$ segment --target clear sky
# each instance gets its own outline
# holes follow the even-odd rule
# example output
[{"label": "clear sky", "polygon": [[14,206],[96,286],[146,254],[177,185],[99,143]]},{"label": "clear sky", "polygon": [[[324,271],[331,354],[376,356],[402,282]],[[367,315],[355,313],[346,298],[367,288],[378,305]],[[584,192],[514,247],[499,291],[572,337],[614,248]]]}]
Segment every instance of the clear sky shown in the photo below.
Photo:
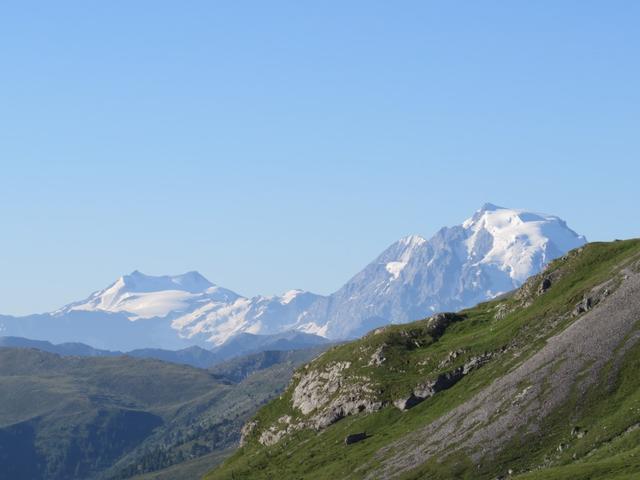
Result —
[{"label": "clear sky", "polygon": [[329,294],[397,238],[414,232],[428,237],[443,225],[458,224],[485,202],[557,214],[590,240],[640,236],[640,1],[321,1],[63,1],[2,1],[0,12],[0,313],[23,314],[49,310],[84,297],[136,268],[150,275],[198,270],[214,282],[245,295],[278,293],[296,287]]}]

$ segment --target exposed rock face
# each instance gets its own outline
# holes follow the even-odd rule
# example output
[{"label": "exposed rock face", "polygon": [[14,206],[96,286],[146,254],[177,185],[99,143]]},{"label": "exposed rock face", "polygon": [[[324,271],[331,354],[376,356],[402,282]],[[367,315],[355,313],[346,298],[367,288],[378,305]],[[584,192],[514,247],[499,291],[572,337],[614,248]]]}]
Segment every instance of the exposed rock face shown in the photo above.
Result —
[{"label": "exposed rock face", "polygon": [[[366,368],[387,369],[397,373],[398,365],[388,366],[387,361],[387,349],[415,350],[424,347],[438,340],[453,323],[461,321],[466,317],[453,313],[438,313],[411,327],[386,327],[386,340],[362,344],[357,350],[360,356],[354,357],[353,361],[334,361],[327,363],[311,363],[295,374],[291,386],[291,407],[295,414],[287,415],[268,425],[263,425],[258,440],[262,445],[273,445],[290,433],[303,429],[322,430],[347,416],[376,411],[391,403],[390,399],[373,379],[375,375]],[[467,363],[416,386],[408,397],[395,401],[397,408],[408,409],[440,391],[451,387],[472,369],[476,368],[489,358],[472,357]],[[454,361],[462,351],[449,353],[447,361]],[[367,338],[372,339],[384,332],[373,331]],[[256,426],[248,426],[246,436],[255,431]]]},{"label": "exposed rock face", "polygon": [[417,385],[409,396],[395,400],[393,404],[401,410],[407,410],[415,406],[439,392],[450,388],[463,378],[465,375],[478,368],[491,359],[494,353],[486,353],[488,354],[473,357],[463,365],[453,370],[439,375],[433,380]]},{"label": "exposed rock face", "polygon": [[292,400],[293,406],[299,410],[305,415],[325,405],[329,398],[338,391],[342,384],[342,377],[340,373],[352,364],[349,362],[338,362],[331,365],[326,369],[322,371],[312,370],[303,376],[294,390]]},{"label": "exposed rock face", "polygon": [[240,445],[241,447],[245,445],[247,441],[247,439],[255,429],[257,427],[257,423],[255,420],[251,420],[243,425],[241,432]]},{"label": "exposed rock face", "polygon": [[445,359],[441,361],[438,367],[442,369],[446,367],[455,361],[463,352],[463,350],[457,350],[449,352],[449,353]]},{"label": "exposed rock face", "polygon": [[446,312],[434,315],[427,320],[427,330],[430,335],[435,339],[439,338],[443,334],[447,327],[453,323],[458,321],[463,320],[464,317],[456,313]]},{"label": "exposed rock face", "polygon": [[541,294],[545,292],[551,287],[552,283],[550,278],[548,277],[544,277],[539,287],[538,293]]},{"label": "exposed rock face", "polygon": [[266,430],[262,432],[259,438],[260,443],[267,446],[273,445],[280,441],[284,436],[299,429],[298,425],[292,424],[292,418],[288,415],[284,415],[279,418],[276,425],[272,425]]},{"label": "exposed rock face", "polygon": [[[308,368],[307,372],[300,374],[293,380],[298,382],[292,391],[292,407],[303,416],[295,419],[288,415],[282,416],[274,423],[261,432],[258,441],[264,445],[273,445],[289,434],[298,430],[308,428],[320,430],[347,416],[365,412],[373,412],[383,408],[383,402],[376,399],[376,393],[370,380],[364,376],[344,375],[351,365],[351,362],[332,362],[321,369]],[[243,436],[247,436],[253,432],[257,425],[248,423],[243,430]]]},{"label": "exposed rock face", "polygon": [[384,349],[387,345],[383,343],[384,344],[380,345],[372,355],[368,364],[369,366],[373,366],[377,367],[383,364],[386,359],[386,358],[384,354]]},{"label": "exposed rock face", "polygon": [[368,383],[363,383],[359,384],[355,383],[334,399],[315,415],[310,418],[310,425],[317,430],[323,429],[343,418],[347,416],[362,413],[370,413],[379,410],[383,407],[383,403],[374,399],[375,392]]},{"label": "exposed rock face", "polygon": [[342,372],[350,367],[350,362],[336,362],[321,370],[314,369],[303,375],[292,393],[292,406],[308,417],[304,422],[304,426],[319,429],[325,428],[343,417],[363,412],[372,412],[381,408],[383,403],[373,400],[375,394],[369,379],[365,377],[356,377],[350,376],[347,382]]}]

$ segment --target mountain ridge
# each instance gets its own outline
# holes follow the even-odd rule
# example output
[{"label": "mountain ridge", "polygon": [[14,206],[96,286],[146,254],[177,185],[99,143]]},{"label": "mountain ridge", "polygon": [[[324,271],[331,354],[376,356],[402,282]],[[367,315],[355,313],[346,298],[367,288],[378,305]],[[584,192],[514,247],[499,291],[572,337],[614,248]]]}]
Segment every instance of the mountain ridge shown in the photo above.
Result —
[{"label": "mountain ridge", "polygon": [[0,348],[11,348],[34,349],[67,357],[71,356],[84,357],[105,357],[126,356],[143,359],[153,359],[181,365],[186,365],[198,368],[209,368],[222,364],[234,358],[266,352],[287,352],[308,349],[319,349],[326,348],[331,344],[328,340],[321,337],[293,331],[277,335],[254,335],[241,333],[231,338],[225,345],[212,349],[207,349],[194,345],[177,350],[172,350],[156,348],[141,348],[125,351],[99,349],[83,343],[75,342],[66,342],[55,344],[48,341],[28,339],[23,337],[5,336],[0,336]]},{"label": "mountain ridge", "polygon": [[[51,321],[63,325],[70,319],[85,315],[99,322],[108,318],[118,319],[119,328],[127,330],[127,320],[131,322],[130,341],[148,326],[153,344],[140,344],[132,347],[181,348],[191,345],[220,346],[237,334],[272,335],[294,330],[335,340],[355,338],[380,325],[407,322],[434,312],[464,308],[518,287],[530,275],[538,272],[551,260],[586,242],[585,238],[575,233],[560,217],[486,204],[460,225],[442,228],[429,239],[416,235],[405,236],[391,245],[335,292],[326,297],[302,290],[289,290],[282,295],[246,297],[214,284],[195,271],[173,276],[151,276],[135,271],[83,300],[66,305],[49,315]],[[0,332],[12,335],[35,337],[16,328],[7,317],[0,317]],[[114,349],[133,349],[113,344],[107,346]],[[64,340],[83,340],[78,337]]]}]

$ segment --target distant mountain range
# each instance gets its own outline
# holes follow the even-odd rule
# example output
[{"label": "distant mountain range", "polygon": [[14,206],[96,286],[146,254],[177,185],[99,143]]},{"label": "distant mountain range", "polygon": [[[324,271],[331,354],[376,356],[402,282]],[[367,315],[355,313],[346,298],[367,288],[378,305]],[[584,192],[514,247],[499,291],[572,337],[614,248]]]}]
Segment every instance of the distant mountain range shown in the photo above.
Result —
[{"label": "distant mountain range", "polygon": [[0,334],[42,339],[57,342],[84,342],[103,349],[131,350],[141,348],[179,349],[194,345],[246,351],[252,344],[270,343],[259,337],[281,335],[282,349],[300,348],[290,343],[319,344],[325,338],[336,340],[357,337],[378,326],[393,323],[402,323],[424,317],[434,312],[459,310],[516,288],[529,276],[540,271],[546,263],[585,243],[586,239],[573,231],[558,217],[486,204],[461,225],[442,228],[430,240],[413,234],[396,242],[333,294],[324,296],[300,290],[291,290],[280,296],[247,298],[210,282],[196,271],[174,276],[151,276],[135,271],[83,300],[69,304],[52,313],[22,317],[0,316]]},{"label": "distant mountain range", "polygon": [[82,343],[72,342],[56,344],[46,341],[7,336],[0,338],[0,347],[11,348],[34,349],[63,356],[90,357],[111,357],[124,355],[136,358],[161,360],[167,362],[201,368],[211,368],[233,358],[249,356],[267,352],[276,357],[279,352],[286,352],[308,350],[318,351],[331,345],[330,341],[321,337],[305,334],[301,332],[287,332],[279,335],[253,335],[243,333],[235,336],[222,346],[211,349],[205,349],[196,345],[177,350],[172,350],[156,348],[144,348],[132,350],[125,352],[114,350],[98,349]]}]

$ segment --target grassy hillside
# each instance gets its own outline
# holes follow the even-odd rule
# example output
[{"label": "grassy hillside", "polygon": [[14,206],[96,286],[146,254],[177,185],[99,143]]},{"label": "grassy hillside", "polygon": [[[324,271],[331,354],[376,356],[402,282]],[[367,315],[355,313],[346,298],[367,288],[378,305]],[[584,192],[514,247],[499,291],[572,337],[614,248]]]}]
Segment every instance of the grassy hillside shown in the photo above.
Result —
[{"label": "grassy hillside", "polygon": [[[638,324],[640,317],[640,240],[590,244],[556,261],[512,295],[455,314],[377,330],[357,341],[333,348],[297,372],[285,393],[261,409],[245,429],[244,446],[220,467],[207,475],[207,480],[237,479],[438,478],[606,479],[640,478],[640,376],[640,354]],[[366,439],[346,446],[346,436],[364,432]]]},{"label": "grassy hillside", "polygon": [[[63,357],[33,349],[0,348],[0,479],[52,479],[129,478],[175,465],[169,478],[193,478],[193,474],[201,475],[226,456],[238,441],[242,424],[257,408],[283,389],[297,364],[311,358],[316,352],[279,353],[269,362],[260,362],[252,357],[236,360],[226,368],[224,364],[211,371],[154,360],[139,359],[123,356],[99,358]],[[244,375],[238,377],[239,367]]]}]

